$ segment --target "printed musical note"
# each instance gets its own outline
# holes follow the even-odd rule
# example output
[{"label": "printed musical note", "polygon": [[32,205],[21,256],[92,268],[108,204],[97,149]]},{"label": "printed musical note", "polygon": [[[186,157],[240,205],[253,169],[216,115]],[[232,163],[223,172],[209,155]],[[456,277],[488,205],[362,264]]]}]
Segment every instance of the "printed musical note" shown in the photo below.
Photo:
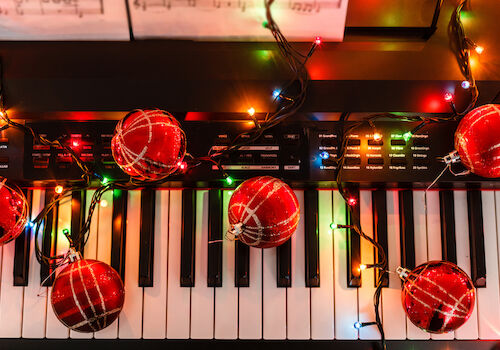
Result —
[{"label": "printed musical note", "polygon": [[[124,40],[129,39],[126,7],[124,1],[112,0],[0,0],[0,18],[4,18],[0,27],[0,40]],[[137,0],[137,4],[142,2]]]},{"label": "printed musical note", "polygon": [[[177,38],[190,38],[206,40],[222,40],[230,38],[232,40],[273,40],[272,35],[261,25],[266,19],[264,0],[169,0],[168,5],[164,1],[154,0],[128,0],[132,8],[131,12],[134,37],[139,38],[156,38],[160,37]],[[308,40],[318,35],[322,36],[325,40],[342,40],[343,36],[348,0],[275,0],[271,7],[274,19],[290,40]]]}]

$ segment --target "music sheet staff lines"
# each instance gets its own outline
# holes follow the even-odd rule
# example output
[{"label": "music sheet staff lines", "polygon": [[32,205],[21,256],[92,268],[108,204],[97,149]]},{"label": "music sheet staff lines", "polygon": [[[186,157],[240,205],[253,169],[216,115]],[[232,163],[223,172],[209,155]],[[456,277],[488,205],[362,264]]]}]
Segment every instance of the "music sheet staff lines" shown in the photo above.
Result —
[{"label": "music sheet staff lines", "polygon": [[82,17],[86,15],[103,15],[105,11],[103,0],[4,0],[0,2],[0,15],[9,16],[37,16],[58,15]]},{"label": "music sheet staff lines", "polygon": [[[214,10],[222,8],[239,10],[244,12],[248,9],[261,8],[265,8],[263,0],[133,0],[133,6],[137,9],[147,12],[147,11],[156,12],[168,11],[174,8],[194,8],[208,10]],[[344,0],[315,0],[311,1],[289,0],[285,1],[275,2],[271,7],[281,10],[290,10],[296,13],[317,13],[324,9],[340,9]]]}]

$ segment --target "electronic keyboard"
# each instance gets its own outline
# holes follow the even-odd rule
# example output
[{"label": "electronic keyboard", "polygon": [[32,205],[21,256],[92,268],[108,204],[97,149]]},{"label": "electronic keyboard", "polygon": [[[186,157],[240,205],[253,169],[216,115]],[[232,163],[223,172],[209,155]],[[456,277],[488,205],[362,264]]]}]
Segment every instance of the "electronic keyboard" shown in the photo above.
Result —
[{"label": "electronic keyboard", "polygon": [[[105,193],[94,214],[87,243],[83,250],[84,257],[104,261],[116,269],[123,278],[126,292],[124,308],[117,322],[95,334],[71,332],[58,321],[50,308],[51,281],[48,268],[39,264],[34,255],[33,229],[28,225],[23,236],[2,248],[0,296],[0,338],[59,339],[73,338],[120,339],[126,348],[139,345],[133,339],[167,339],[165,346],[189,339],[192,346],[207,344],[226,346],[273,346],[268,340],[297,340],[289,346],[336,346],[340,348],[369,349],[380,337],[375,327],[354,328],[354,323],[374,321],[373,297],[376,275],[373,270],[359,270],[360,264],[374,263],[374,248],[349,229],[330,230],[330,223],[347,224],[353,223],[344,201],[334,185],[338,153],[342,140],[347,139],[346,161],[342,170],[342,178],[359,211],[359,223],[366,234],[376,239],[386,250],[391,271],[400,266],[412,268],[428,260],[446,260],[456,263],[470,275],[477,289],[477,304],[471,317],[464,326],[449,334],[429,335],[408,322],[401,304],[401,282],[394,273],[384,281],[381,310],[386,335],[392,350],[412,346],[438,349],[439,342],[406,342],[410,340],[446,340],[448,348],[491,348],[493,343],[471,343],[464,340],[500,340],[500,283],[499,276],[500,194],[497,181],[470,175],[458,177],[448,173],[429,191],[424,190],[446,166],[438,159],[453,150],[454,123],[430,125],[406,139],[402,136],[415,126],[410,122],[376,122],[375,128],[363,124],[346,135],[344,131],[352,124],[336,122],[296,122],[283,124],[264,133],[258,142],[247,145],[221,160],[222,168],[236,180],[230,187],[218,168],[207,163],[175,175],[162,185],[126,191],[116,189]],[[300,203],[301,217],[298,229],[290,240],[278,248],[259,250],[223,238],[228,228],[227,205],[233,189],[241,180],[264,174],[279,177],[291,184]],[[74,183],[79,180],[78,169],[61,150],[34,144],[32,140],[9,129],[2,131],[0,175],[20,181],[24,186],[33,219],[54,196],[54,185]],[[66,122],[29,122],[32,128],[50,138],[64,133],[65,139],[96,172],[110,179],[126,179],[113,161],[109,145],[116,121]],[[62,230],[78,230],[85,219],[94,189],[74,192],[49,215],[42,229],[56,238],[41,243],[42,248],[63,252],[69,249]],[[248,122],[183,122],[190,154],[201,155],[227,147],[235,136],[251,127]],[[372,137],[375,131],[383,136],[377,141]],[[27,339],[17,344],[31,344]]]}]

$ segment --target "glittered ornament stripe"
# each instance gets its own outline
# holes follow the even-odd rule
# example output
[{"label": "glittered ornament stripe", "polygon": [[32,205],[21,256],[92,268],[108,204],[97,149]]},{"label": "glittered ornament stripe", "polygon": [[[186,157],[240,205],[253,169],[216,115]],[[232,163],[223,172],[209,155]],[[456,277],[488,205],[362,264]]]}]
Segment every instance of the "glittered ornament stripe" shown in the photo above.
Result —
[{"label": "glittered ornament stripe", "polygon": [[228,216],[231,226],[229,234],[247,245],[262,248],[277,246],[285,242],[295,232],[300,216],[298,201],[290,187],[280,180],[269,176],[263,176],[245,180],[232,194],[228,209]]},{"label": "glittered ornament stripe", "polygon": [[500,177],[500,106],[493,104],[489,104],[474,109],[465,115],[461,120],[457,128],[455,135],[455,148],[460,157],[461,162],[472,172],[480,176],[491,178]]},{"label": "glittered ornament stripe", "polygon": [[0,177],[0,211],[3,215],[0,215],[0,246],[15,239],[22,233],[27,221],[28,210],[29,210],[27,201],[23,193],[10,187],[6,184],[7,179]]},{"label": "glittered ornament stripe", "polygon": [[176,171],[185,154],[186,146],[185,135],[176,119],[166,111],[160,110],[136,110],[131,112],[117,124],[112,141],[112,151],[114,159],[123,171],[132,176],[144,180],[155,180],[163,178]]},{"label": "glittered ornament stripe", "polygon": [[[409,283],[404,285],[406,292],[413,295],[414,291],[412,290],[417,290],[428,296],[443,305],[450,308],[454,311],[459,311],[464,315],[456,314],[456,317],[466,317],[468,310],[465,305],[461,304],[461,299],[463,299],[464,295],[459,299],[456,298],[445,289],[440,286],[430,279],[422,275],[425,271],[428,268],[426,267],[417,275],[410,274]],[[423,280],[434,286],[443,293],[447,297],[445,298],[441,298],[433,294],[427,290],[419,286],[416,282],[418,280]],[[426,303],[421,299],[415,296],[416,301],[429,308],[432,307]],[[446,301],[447,298],[451,299],[455,302],[454,306]],[[436,311],[446,316],[451,315],[441,310]],[[457,308],[458,305],[462,308]]]},{"label": "glittered ornament stripe", "polygon": [[52,291],[51,300],[54,311],[59,320],[69,328],[81,332],[94,332],[105,328],[115,320],[123,306],[124,298],[123,284],[117,272],[105,263],[93,260],[77,260],[65,267],[55,280]]},{"label": "glittered ornament stripe", "polygon": [[412,272],[401,268],[397,270],[403,279],[402,302],[406,313],[410,321],[427,332],[436,333],[443,333],[456,330],[468,320],[472,312],[475,301],[475,292],[471,279],[457,265],[444,261],[432,261],[416,267]]}]

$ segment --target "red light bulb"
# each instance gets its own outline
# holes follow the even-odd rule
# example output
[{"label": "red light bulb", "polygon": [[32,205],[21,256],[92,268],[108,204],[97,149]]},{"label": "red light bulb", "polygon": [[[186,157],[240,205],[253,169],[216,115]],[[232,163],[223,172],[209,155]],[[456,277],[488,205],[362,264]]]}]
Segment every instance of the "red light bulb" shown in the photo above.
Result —
[{"label": "red light bulb", "polygon": [[348,205],[350,206],[354,206],[358,203],[357,202],[356,198],[352,197],[351,196],[348,200]]},{"label": "red light bulb", "polygon": [[320,45],[322,42],[322,40],[320,36],[317,36],[315,39],[315,43],[316,45]]}]

